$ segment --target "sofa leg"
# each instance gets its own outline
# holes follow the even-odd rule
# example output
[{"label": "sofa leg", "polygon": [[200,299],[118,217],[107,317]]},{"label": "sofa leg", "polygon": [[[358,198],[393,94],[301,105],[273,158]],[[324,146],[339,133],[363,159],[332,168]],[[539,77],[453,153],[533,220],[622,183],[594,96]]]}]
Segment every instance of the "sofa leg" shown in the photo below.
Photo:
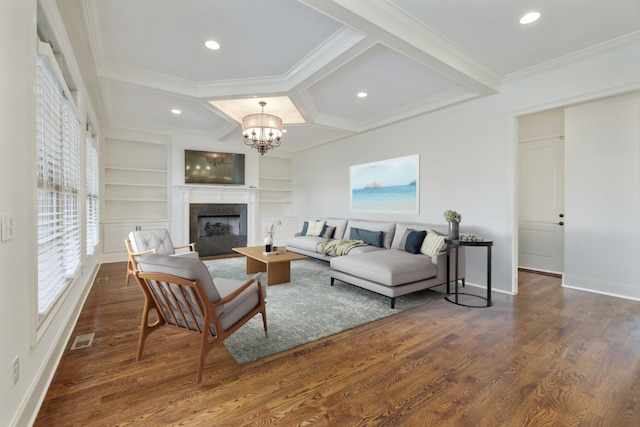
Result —
[{"label": "sofa leg", "polygon": [[462,278],[462,287],[465,287],[465,278]]},{"label": "sofa leg", "polygon": [[333,286],[334,284],[334,280],[335,280],[332,276],[331,278],[330,285]]},{"label": "sofa leg", "polygon": [[390,308],[393,309],[395,308],[395,297],[392,297],[390,300]]}]

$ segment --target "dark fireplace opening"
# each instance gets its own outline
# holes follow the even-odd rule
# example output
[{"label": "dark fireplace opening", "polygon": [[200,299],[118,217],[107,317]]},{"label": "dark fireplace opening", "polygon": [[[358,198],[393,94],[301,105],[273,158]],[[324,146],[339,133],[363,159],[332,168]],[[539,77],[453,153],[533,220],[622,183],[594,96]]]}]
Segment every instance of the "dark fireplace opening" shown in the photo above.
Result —
[{"label": "dark fireplace opening", "polygon": [[189,233],[190,242],[194,242],[201,257],[234,254],[233,247],[246,247],[248,239],[247,224],[247,204],[190,204]]},{"label": "dark fireplace opening", "polygon": [[240,227],[240,216],[217,216],[206,215],[198,217],[198,237],[213,237],[220,236],[239,235]]}]

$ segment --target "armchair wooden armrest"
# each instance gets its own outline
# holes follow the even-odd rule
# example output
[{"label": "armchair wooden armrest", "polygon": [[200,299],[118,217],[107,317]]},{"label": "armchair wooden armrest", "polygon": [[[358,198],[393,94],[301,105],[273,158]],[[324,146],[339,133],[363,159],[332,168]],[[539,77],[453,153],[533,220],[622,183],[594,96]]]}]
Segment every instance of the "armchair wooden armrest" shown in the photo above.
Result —
[{"label": "armchair wooden armrest", "polygon": [[133,252],[130,240],[125,238],[125,243],[127,250],[128,254],[127,267],[126,279],[125,283],[127,287],[129,285],[130,277],[132,277],[137,269],[135,256],[136,257],[147,254],[154,253],[156,252],[154,250],[150,250],[139,252]]},{"label": "armchair wooden armrest", "polygon": [[191,252],[195,252],[195,242],[193,242],[188,244],[179,246],[174,246],[174,249],[180,249],[189,248],[190,253]]}]

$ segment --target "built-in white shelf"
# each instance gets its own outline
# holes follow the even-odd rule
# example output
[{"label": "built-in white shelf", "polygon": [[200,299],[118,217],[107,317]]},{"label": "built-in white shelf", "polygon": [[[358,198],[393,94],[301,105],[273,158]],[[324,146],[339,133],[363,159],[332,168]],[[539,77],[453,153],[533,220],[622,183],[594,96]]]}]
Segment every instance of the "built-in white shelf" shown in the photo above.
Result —
[{"label": "built-in white shelf", "polygon": [[270,156],[261,156],[259,166],[259,212],[262,231],[264,234],[264,226],[278,222],[278,231],[274,239],[276,244],[283,244],[287,237],[292,237],[297,227],[297,217],[295,217],[292,169],[292,160],[288,158],[282,158]]},{"label": "built-in white shelf", "polygon": [[125,252],[124,241],[129,231],[137,229],[170,228],[169,216],[170,198],[169,174],[170,154],[168,142],[130,140],[106,137],[104,148],[104,160],[106,165],[104,169],[103,205],[102,216],[104,239],[104,253]]}]

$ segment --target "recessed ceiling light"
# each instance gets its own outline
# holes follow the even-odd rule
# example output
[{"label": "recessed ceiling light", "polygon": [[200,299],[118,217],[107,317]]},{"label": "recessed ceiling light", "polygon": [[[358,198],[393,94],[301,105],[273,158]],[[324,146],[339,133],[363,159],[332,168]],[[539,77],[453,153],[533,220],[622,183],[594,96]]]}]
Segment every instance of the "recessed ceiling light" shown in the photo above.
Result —
[{"label": "recessed ceiling light", "polygon": [[359,92],[358,94],[357,92],[357,97],[362,98],[364,98],[368,96],[369,95],[365,92]]},{"label": "recessed ceiling light", "polygon": [[220,48],[220,44],[217,42],[213,40],[209,40],[205,42],[205,46],[210,49],[215,50],[219,49]]},{"label": "recessed ceiling light", "polygon": [[540,18],[541,14],[538,12],[530,12],[526,14],[518,21],[522,24],[529,24],[534,22]]},{"label": "recessed ceiling light", "polygon": [[178,115],[182,113],[182,111],[178,109],[175,109],[175,108],[171,110],[172,113]]}]

